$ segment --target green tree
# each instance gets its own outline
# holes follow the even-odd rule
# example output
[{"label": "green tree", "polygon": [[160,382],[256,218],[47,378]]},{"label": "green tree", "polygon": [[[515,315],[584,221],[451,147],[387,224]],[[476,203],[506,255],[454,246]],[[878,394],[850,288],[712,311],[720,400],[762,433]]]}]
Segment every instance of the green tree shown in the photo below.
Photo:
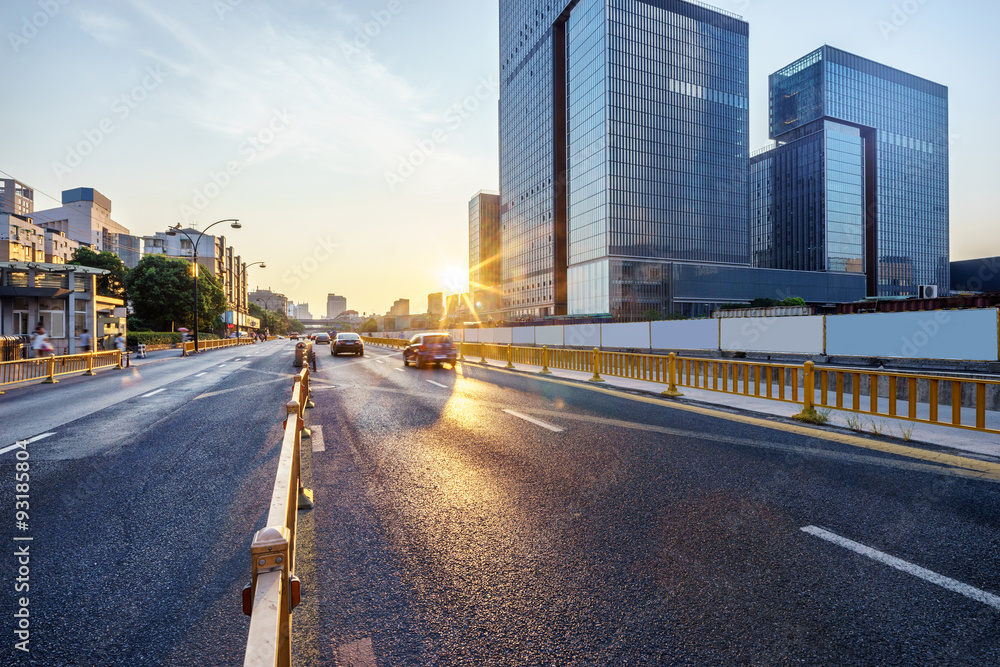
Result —
[{"label": "green tree", "polygon": [[99,295],[122,299],[126,299],[126,286],[129,270],[119,257],[114,253],[106,251],[98,253],[87,247],[80,247],[74,250],[73,257],[68,264],[108,270],[109,274],[97,278],[97,291]]},{"label": "green tree", "polygon": [[376,318],[370,318],[362,324],[360,328],[360,333],[373,333],[378,331],[378,326]]},{"label": "green tree", "polygon": [[[193,327],[194,320],[193,297],[193,282],[190,263],[183,260],[168,258],[161,255],[146,255],[128,275],[126,286],[136,317],[159,331],[169,331],[171,323]],[[199,318],[200,330],[211,329],[211,323],[227,309],[227,301],[218,280],[202,269],[198,281]]]}]

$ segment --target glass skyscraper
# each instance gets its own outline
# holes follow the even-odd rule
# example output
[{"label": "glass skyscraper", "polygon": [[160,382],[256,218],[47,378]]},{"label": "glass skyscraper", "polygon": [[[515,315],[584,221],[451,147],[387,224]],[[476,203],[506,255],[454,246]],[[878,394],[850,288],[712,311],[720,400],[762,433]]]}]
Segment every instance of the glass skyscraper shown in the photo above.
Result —
[{"label": "glass skyscraper", "polygon": [[[770,136],[782,145],[764,155],[755,156],[753,166],[752,205],[754,260],[759,266],[798,268],[795,263],[810,252],[810,238],[790,236],[786,233],[815,226],[809,233],[823,241],[832,257],[820,270],[841,270],[854,264],[838,264],[841,254],[851,263],[857,247],[857,195],[859,182],[864,195],[864,267],[870,296],[917,296],[919,285],[937,285],[945,294],[950,286],[949,243],[949,169],[948,92],[946,87],[826,45],[770,76]],[[826,152],[808,168],[804,162],[810,141],[827,141]],[[796,204],[817,188],[822,199],[818,209]],[[858,179],[856,145],[861,138],[863,175]],[[762,188],[771,187],[771,199],[757,197]],[[820,133],[824,139],[802,137],[814,132]],[[797,159],[798,174],[788,171]],[[831,153],[831,139],[841,154]],[[781,244],[791,244],[791,252]]]},{"label": "glass skyscraper", "polygon": [[753,155],[750,161],[750,219],[752,264],[758,267],[778,269],[864,273],[865,225],[865,173],[864,140],[857,127],[820,119],[783,135],[785,143]]},{"label": "glass skyscraper", "polygon": [[469,200],[469,289],[478,314],[485,319],[499,312],[499,293],[501,277],[500,216],[500,197],[498,193],[481,191]]},{"label": "glass skyscraper", "polygon": [[[615,312],[625,316],[650,308],[663,308],[667,297],[665,259],[745,266],[749,263],[747,198],[748,124],[748,24],[735,15],[684,0],[586,0],[553,3],[540,0],[503,0],[500,5],[501,39],[500,147],[504,311],[512,316]],[[638,276],[650,277],[641,288],[634,279]]]}]

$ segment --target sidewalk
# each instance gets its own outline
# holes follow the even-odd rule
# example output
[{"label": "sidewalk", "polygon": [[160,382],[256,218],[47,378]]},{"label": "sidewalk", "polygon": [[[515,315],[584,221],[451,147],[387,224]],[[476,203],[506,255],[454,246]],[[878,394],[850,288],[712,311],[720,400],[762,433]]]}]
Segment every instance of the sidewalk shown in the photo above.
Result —
[{"label": "sidewalk", "polygon": [[[908,445],[924,444],[950,448],[978,455],[1000,458],[1000,435],[942,426],[938,426],[876,416],[872,417],[832,409],[827,425],[849,429],[848,419],[861,419],[863,433],[873,434],[873,424],[881,431],[881,435],[904,443],[903,433],[909,435]],[[795,404],[738,395],[679,386],[678,390],[685,396],[678,399],[663,399],[668,401],[715,406],[788,419],[801,410]],[[604,375],[605,383],[591,385],[648,393],[658,396],[668,387],[664,384]],[[592,378],[592,373],[551,368],[552,378],[584,382]],[[515,363],[515,371],[536,375],[542,367]],[[1000,413],[987,412],[987,424],[993,429],[1000,423]],[[487,367],[506,368],[506,362],[488,360]],[[479,360],[469,357],[465,362],[478,364]]]}]

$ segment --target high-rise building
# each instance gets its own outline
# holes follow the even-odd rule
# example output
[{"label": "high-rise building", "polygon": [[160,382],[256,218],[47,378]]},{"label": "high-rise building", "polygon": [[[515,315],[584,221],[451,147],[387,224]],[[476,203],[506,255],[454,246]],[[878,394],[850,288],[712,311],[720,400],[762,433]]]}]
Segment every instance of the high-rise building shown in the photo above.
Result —
[{"label": "high-rise building", "polygon": [[501,286],[502,280],[501,263],[502,259],[501,248],[500,194],[483,190],[473,196],[469,202],[469,287],[477,310],[481,318],[486,319],[498,314],[501,309]]},{"label": "high-rise building", "polygon": [[327,300],[327,319],[334,319],[339,315],[347,310],[347,298],[333,294],[329,294]]},{"label": "high-rise building", "polygon": [[864,273],[865,245],[865,162],[864,139],[858,127],[829,120],[818,120],[783,135],[784,143],[753,155],[751,159],[750,195],[751,257],[754,266],[775,269]]},{"label": "high-rise building", "polygon": [[[515,316],[625,311],[633,301],[633,277],[664,269],[663,259],[739,265],[749,264],[747,213],[748,107],[748,24],[735,14],[680,0],[587,0],[551,3],[540,0],[504,0],[501,4],[501,197],[504,311]],[[647,299],[662,303],[667,296],[660,280],[643,284]]]},{"label": "high-rise building", "polygon": [[311,320],[314,318],[309,310],[309,305],[306,303],[302,303],[297,305],[296,304],[294,317],[300,321]]},{"label": "high-rise building", "polygon": [[427,312],[431,319],[439,320],[444,317],[446,312],[445,305],[444,294],[440,292],[428,294],[428,307]]},{"label": "high-rise building", "polygon": [[0,179],[0,212],[22,216],[29,216],[34,212],[33,189],[13,179]]},{"label": "high-rise building", "polygon": [[[950,287],[949,241],[949,162],[948,89],[944,86],[829,46],[824,46],[770,76],[770,136],[780,144],[769,153],[755,156],[755,189],[770,181],[771,197],[755,200],[755,239],[761,256],[774,256],[780,268],[793,268],[784,262],[826,248],[828,270],[834,270],[844,254],[855,267],[858,242],[858,203],[864,212],[864,265],[869,296],[916,296],[920,285],[937,285],[944,294]],[[768,249],[767,230],[800,230],[806,234],[785,239],[795,250],[783,257],[781,248]],[[824,152],[809,165],[799,164],[792,173],[792,155],[808,152],[805,146],[816,141],[825,144]],[[797,205],[808,192],[820,193],[813,207]]]},{"label": "high-rise building", "polygon": [[32,216],[36,225],[62,233],[67,237],[77,242],[91,247],[98,252],[106,251],[115,253],[129,268],[135,268],[141,256],[141,239],[130,234],[127,228],[111,219],[111,200],[93,188],[78,188],[62,192],[62,207],[33,212]]}]

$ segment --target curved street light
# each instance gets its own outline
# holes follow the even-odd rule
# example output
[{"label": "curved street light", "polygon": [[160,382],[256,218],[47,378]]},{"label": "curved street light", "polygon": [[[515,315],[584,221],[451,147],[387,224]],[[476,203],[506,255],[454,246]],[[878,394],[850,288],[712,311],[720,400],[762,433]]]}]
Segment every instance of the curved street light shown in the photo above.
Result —
[{"label": "curved street light", "polygon": [[[265,261],[260,261],[243,265],[242,272],[242,280],[245,285],[246,281],[246,277],[247,271],[250,267],[259,265],[263,269],[267,269]],[[237,332],[239,332],[239,326],[237,323],[236,326]],[[249,304],[249,298],[248,300],[248,306]]]},{"label": "curved street light", "polygon": [[181,223],[178,223],[174,226],[167,229],[166,235],[171,236],[175,236],[179,233],[183,234],[193,245],[194,296],[194,334],[195,352],[199,352],[199,320],[198,297],[198,247],[202,239],[210,228],[218,224],[225,222],[230,222],[233,229],[240,229],[242,226],[238,219],[225,219],[215,222],[207,226],[199,235],[196,241],[185,231],[181,227]]}]

